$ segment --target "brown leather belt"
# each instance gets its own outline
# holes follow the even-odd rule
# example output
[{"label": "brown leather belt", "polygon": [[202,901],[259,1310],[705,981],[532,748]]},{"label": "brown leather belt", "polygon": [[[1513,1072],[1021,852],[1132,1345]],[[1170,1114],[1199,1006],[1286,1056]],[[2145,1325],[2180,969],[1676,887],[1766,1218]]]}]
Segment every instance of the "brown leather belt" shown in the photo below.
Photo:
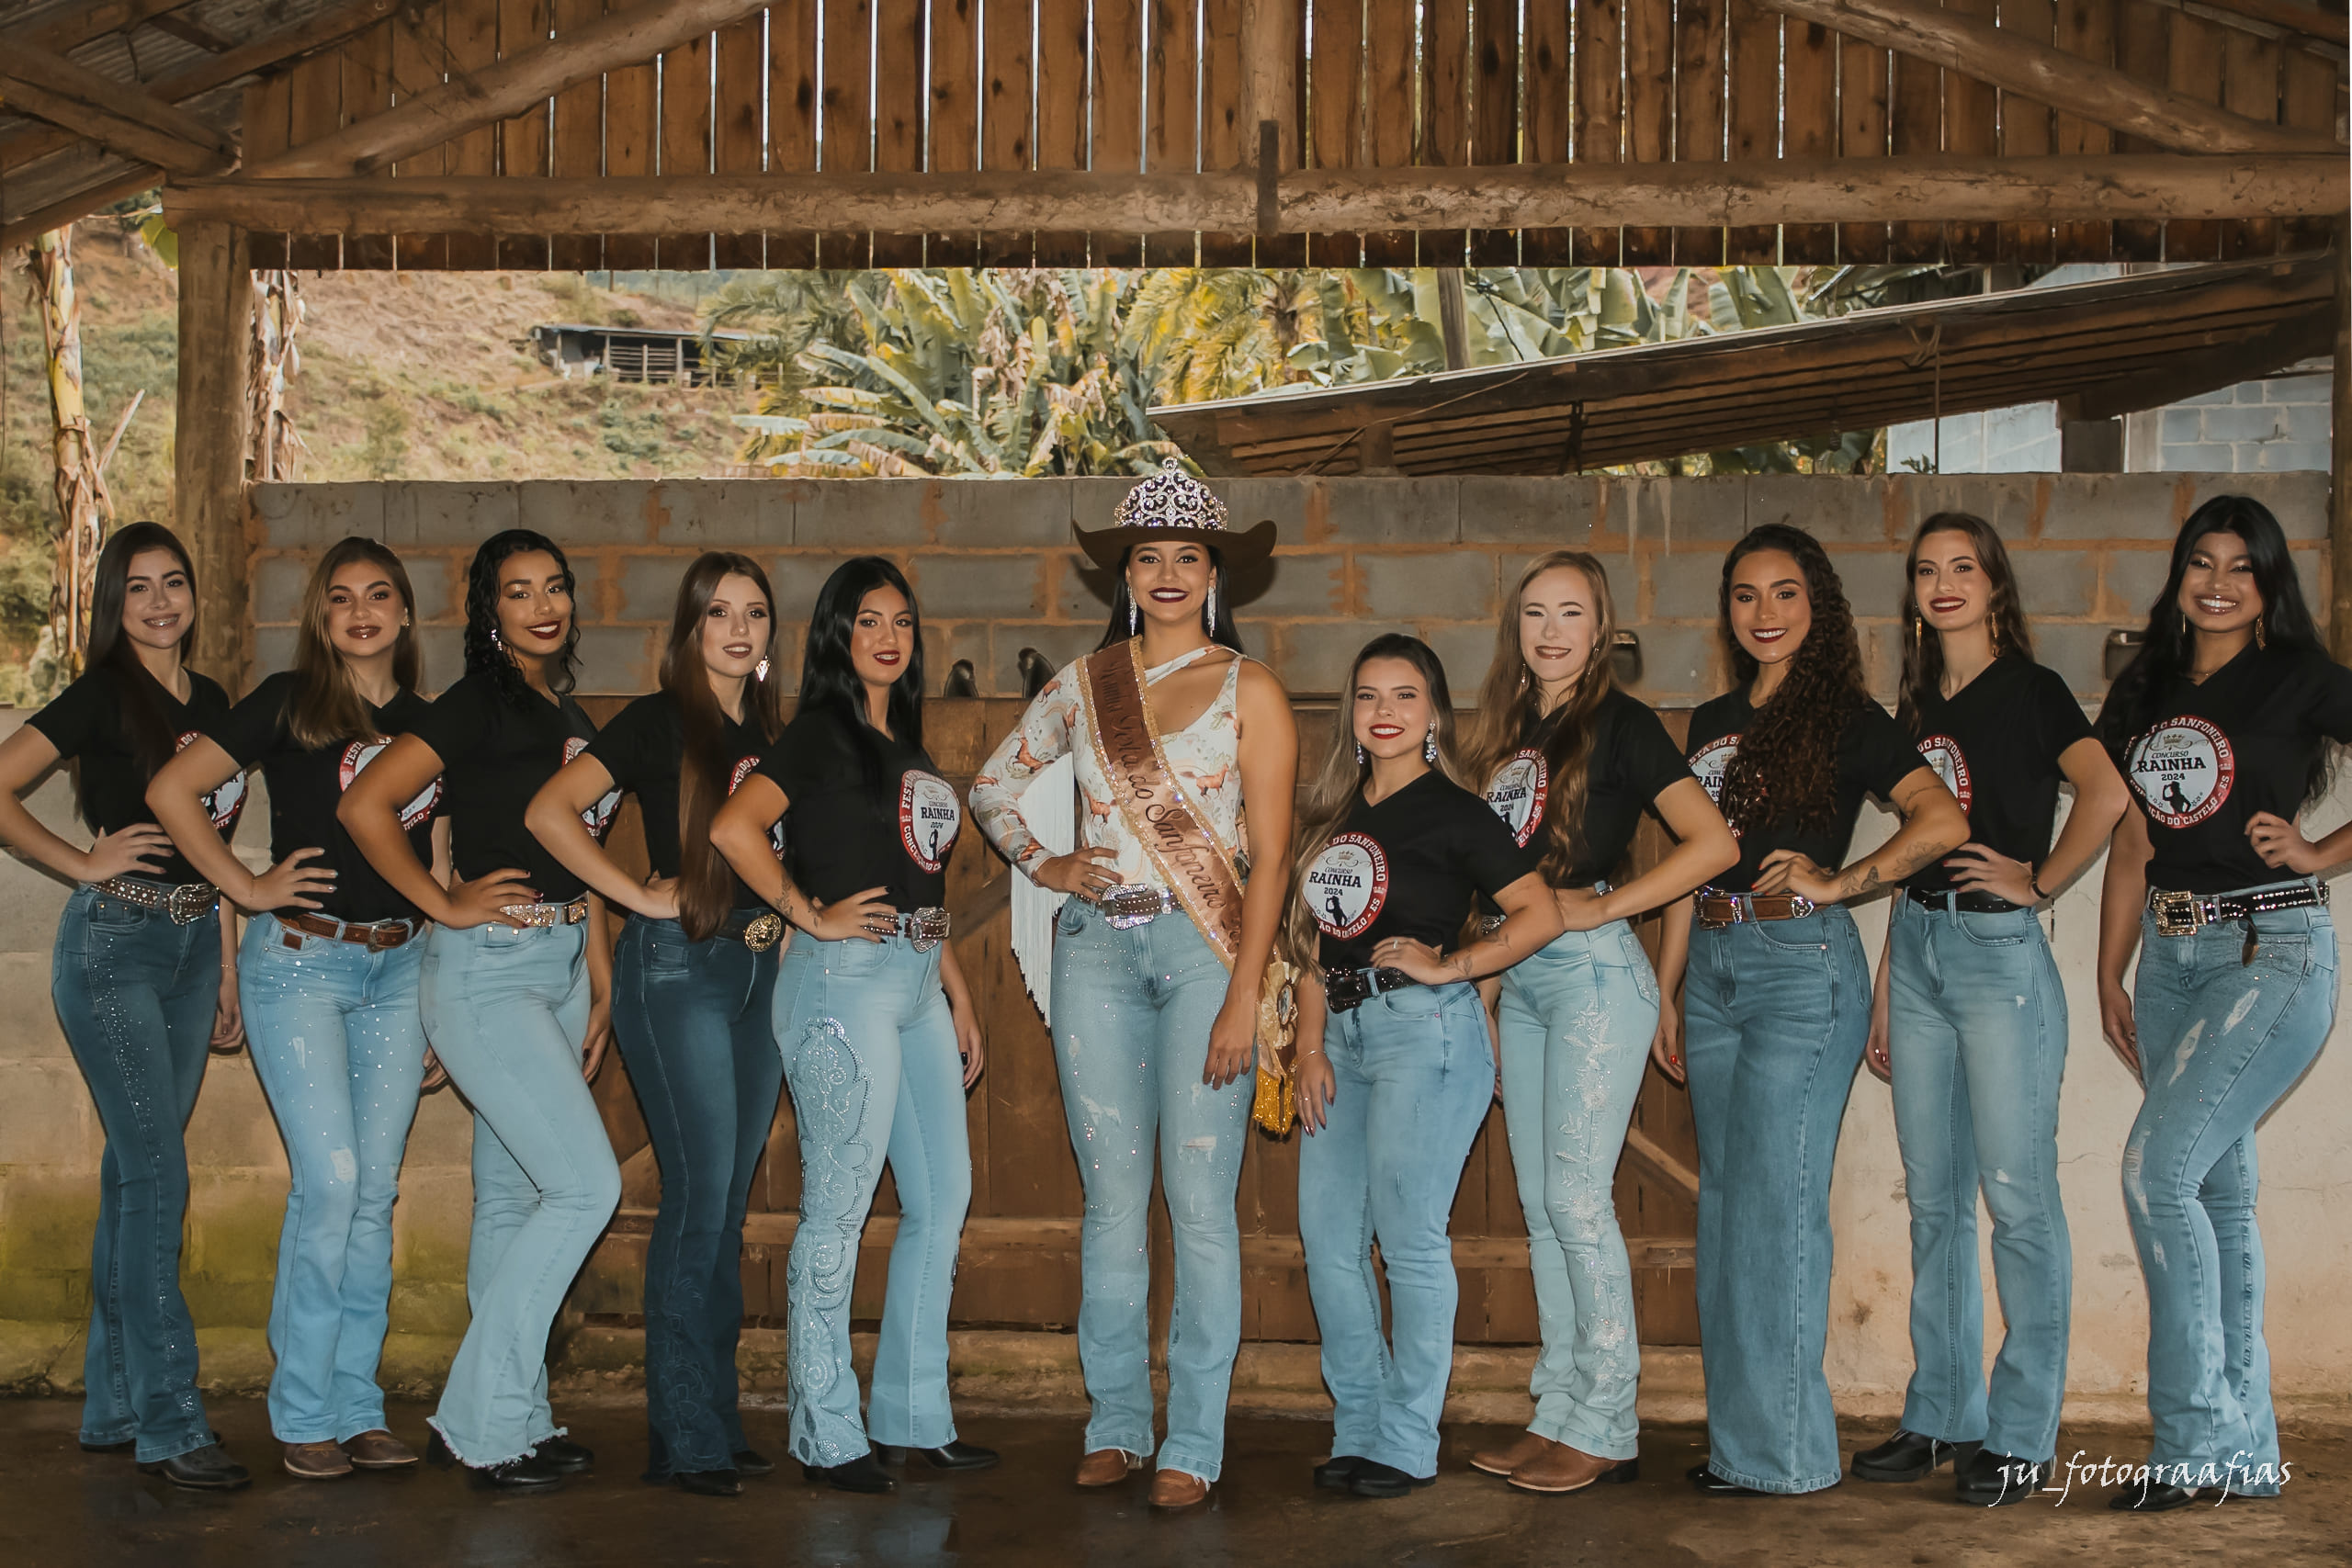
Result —
[{"label": "brown leather belt", "polygon": [[206,882],[175,885],[132,876],[119,876],[93,885],[98,893],[138,907],[165,913],[175,924],[187,925],[215,912],[219,905],[218,889]]},{"label": "brown leather belt", "polygon": [[1791,893],[1758,894],[1744,893],[1720,893],[1702,890],[1696,900],[1697,919],[1702,929],[1714,930],[1738,924],[1804,918],[1815,913],[1816,906],[1808,898]]},{"label": "brown leather belt", "polygon": [[1374,996],[1419,984],[1403,972],[1392,967],[1379,967],[1335,971],[1327,976],[1324,984],[1328,1010],[1332,1012],[1342,1012],[1354,1010]]},{"label": "brown leather belt", "polygon": [[2150,888],[2146,907],[2154,917],[2159,934],[2167,936],[2192,935],[2204,925],[2248,919],[2253,915],[2313,907],[2327,907],[2331,898],[2328,886],[2313,881],[2279,886],[2240,890],[2215,895]]},{"label": "brown leather belt", "polygon": [[[283,910],[275,912],[279,924],[290,931],[312,937],[360,945],[371,952],[397,949],[422,933],[431,923],[421,919],[402,919],[367,923],[348,922],[297,910]],[[282,937],[286,947],[300,948],[302,942],[291,934]]]}]

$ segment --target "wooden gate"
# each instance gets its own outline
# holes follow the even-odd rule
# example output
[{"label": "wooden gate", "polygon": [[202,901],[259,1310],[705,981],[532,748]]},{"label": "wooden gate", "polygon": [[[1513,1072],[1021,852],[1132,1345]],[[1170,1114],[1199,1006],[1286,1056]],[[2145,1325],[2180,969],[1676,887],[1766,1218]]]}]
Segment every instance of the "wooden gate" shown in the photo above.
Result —
[{"label": "wooden gate", "polygon": [[[968,1100],[974,1188],[951,1314],[957,1328],[1069,1329],[1078,1313],[1081,1186],[1064,1117],[1049,1037],[1025,990],[1010,946],[1009,867],[968,824],[950,860],[948,885],[957,952],[987,1029],[988,1069]],[[1686,1096],[1652,1072],[1641,1093],[1614,1194],[1633,1259],[1641,1339],[1654,1345],[1697,1343],[1692,1271],[1697,1156]],[[1451,1220],[1462,1292],[1455,1337],[1464,1345],[1531,1344],[1538,1338],[1525,1231],[1498,1106],[1475,1142]],[[1317,1337],[1295,1221],[1297,1135],[1279,1141],[1252,1130],[1239,1185],[1246,1339],[1309,1342]],[[616,1052],[598,1078],[594,1092],[624,1170],[623,1203],[572,1303],[597,1322],[639,1322],[643,1258],[659,1192],[658,1169],[625,1067]],[[782,1101],[752,1193],[742,1260],[747,1321],[782,1326],[786,1251],[797,1223],[800,1168],[789,1096]],[[940,772],[961,794],[996,740],[1012,728],[1026,704],[1010,699],[933,699],[926,704],[927,743]],[[878,1319],[898,1201],[886,1174],[861,1250],[852,1314],[865,1326]],[[1165,1207],[1153,1204],[1154,1324],[1164,1333],[1172,1280]],[[1297,712],[1304,756],[1319,756],[1333,717],[1329,704],[1301,703]],[[642,840],[632,799],[612,834],[616,858],[643,870]],[[1640,864],[1657,856],[1665,840],[1654,823],[1645,823],[1633,858]],[[595,697],[584,705],[601,724],[626,701]]]}]

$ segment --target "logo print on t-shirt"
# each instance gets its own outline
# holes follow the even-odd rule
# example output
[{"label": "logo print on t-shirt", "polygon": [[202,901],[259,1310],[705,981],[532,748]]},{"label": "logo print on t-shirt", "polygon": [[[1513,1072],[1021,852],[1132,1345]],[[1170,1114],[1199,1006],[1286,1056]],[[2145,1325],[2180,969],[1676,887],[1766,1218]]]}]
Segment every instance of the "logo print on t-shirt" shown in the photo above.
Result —
[{"label": "logo print on t-shirt", "polygon": [[[727,793],[731,796],[756,768],[760,760],[756,754],[740,759],[732,770]],[[785,855],[786,841],[782,818],[769,826],[768,836],[773,851],[780,862]]]},{"label": "logo print on t-shirt", "polygon": [[899,813],[902,844],[910,857],[927,874],[941,871],[961,828],[960,806],[953,789],[943,781],[921,770],[910,770],[903,775]]},{"label": "logo print on t-shirt", "polygon": [[1548,765],[1543,753],[1535,749],[1522,749],[1501,765],[1487,787],[1485,798],[1513,833],[1519,846],[1525,847],[1542,820],[1548,795]]},{"label": "logo print on t-shirt", "polygon": [[[347,792],[355,779],[389,744],[389,739],[351,741],[343,753],[338,765],[339,792]],[[402,829],[412,829],[427,820],[442,797],[443,787],[441,777],[437,775],[399,813]]]},{"label": "logo print on t-shirt", "polygon": [[[609,826],[620,802],[622,791],[616,788],[609,791],[588,809],[581,813],[582,819],[593,835],[601,840]],[[571,737],[565,741],[563,761],[567,765],[587,749],[589,741],[582,738]]]},{"label": "logo print on t-shirt", "polygon": [[1324,932],[1341,941],[1354,938],[1369,928],[1383,908],[1389,883],[1385,853],[1377,842],[1365,835],[1351,832],[1336,835],[1310,863],[1302,887],[1314,920]]},{"label": "logo print on t-shirt", "polygon": [[2195,826],[2211,817],[2228,798],[2234,777],[2234,761],[2228,739],[2219,728],[2203,718],[2184,715],[2161,723],[2132,744],[2127,757],[2127,777],[2151,817],[2165,827],[2177,829]]},{"label": "logo print on t-shirt", "polygon": [[1737,750],[1738,735],[1722,737],[1690,755],[1689,764],[1713,800],[1719,805],[1724,775]]},{"label": "logo print on t-shirt", "polygon": [[1917,748],[1921,755],[1955,798],[1963,813],[1970,810],[1973,799],[1972,777],[1963,753],[1956,739],[1939,733],[1920,740]]},{"label": "logo print on t-shirt", "polygon": [[[216,830],[225,838],[232,833],[242,811],[246,793],[246,781],[242,772],[200,798]],[[192,730],[179,736],[175,741],[175,752],[183,750],[200,738],[200,732]]]}]

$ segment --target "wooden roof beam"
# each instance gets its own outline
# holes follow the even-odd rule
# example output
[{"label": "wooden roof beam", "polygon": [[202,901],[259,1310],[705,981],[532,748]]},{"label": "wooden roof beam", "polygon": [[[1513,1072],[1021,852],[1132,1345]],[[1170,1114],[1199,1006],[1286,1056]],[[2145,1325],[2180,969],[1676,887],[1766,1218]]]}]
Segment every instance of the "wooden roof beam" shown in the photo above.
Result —
[{"label": "wooden roof beam", "polygon": [[[1276,182],[1281,232],[1608,225],[1715,227],[1746,223],[1936,220],[1984,222],[2295,216],[2342,212],[2349,200],[2339,153],[2196,158],[2167,154],[1952,158],[1756,160],[1740,163],[1442,167],[1285,172]],[[176,218],[219,219],[252,230],[300,233],[696,234],[806,231],[842,234],[1020,231],[1246,231],[1258,227],[1259,181],[1250,172],[1149,175],[1074,171],[966,174],[798,174],[603,177],[236,178],[175,182],[164,199]]]},{"label": "wooden roof beam", "polygon": [[390,111],[355,123],[331,135],[266,160],[247,172],[266,177],[334,177],[369,175],[404,157],[450,141],[481,126],[522,113],[567,87],[594,79],[609,69],[639,63],[762,11],[767,0],[651,0],[606,15],[575,33],[514,54],[471,73],[453,73],[446,83],[420,93]]},{"label": "wooden roof beam", "polygon": [[65,14],[10,30],[0,41],[11,49],[23,42],[64,54],[96,39],[116,32],[126,32],[154,18],[187,6],[193,0],[106,0],[100,4],[84,6]]},{"label": "wooden roof beam", "polygon": [[231,135],[191,114],[159,101],[138,86],[83,67],[62,54],[18,42],[0,51],[0,103],[89,138],[108,151],[182,175],[218,174],[236,164],[239,150]]},{"label": "wooden roof beam", "polygon": [[2250,153],[2325,150],[2338,145],[2329,134],[2259,121],[2124,74],[2120,72],[1919,0],[1758,0],[1767,8],[1922,61],[2175,151],[2199,153]]}]

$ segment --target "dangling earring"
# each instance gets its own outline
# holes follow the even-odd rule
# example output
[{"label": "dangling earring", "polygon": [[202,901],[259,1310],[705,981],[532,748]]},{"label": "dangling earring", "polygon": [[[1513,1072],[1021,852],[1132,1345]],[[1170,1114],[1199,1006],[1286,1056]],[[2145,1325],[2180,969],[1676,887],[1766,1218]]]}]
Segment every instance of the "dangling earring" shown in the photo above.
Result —
[{"label": "dangling earring", "polygon": [[763,658],[757,666],[754,672],[754,679],[763,683],[768,675],[770,668],[770,661]]},{"label": "dangling earring", "polygon": [[1204,628],[1213,636],[1216,626],[1216,586],[1213,578],[1204,597]]},{"label": "dangling earring", "polygon": [[1996,658],[1999,657],[2002,649],[1998,618],[1993,618],[1988,621],[1991,648]]},{"label": "dangling earring", "polygon": [[1924,619],[1917,615],[1916,611],[1912,617],[1915,640],[1915,651],[1922,651],[1924,644]]},{"label": "dangling earring", "polygon": [[1425,762],[1435,765],[1439,753],[1435,732],[1436,727],[1433,719],[1426,731],[1422,752]]},{"label": "dangling earring", "polygon": [[2267,649],[2267,639],[2264,615],[2258,615],[2254,624],[2254,635],[2258,649]]},{"label": "dangling earring", "polygon": [[490,638],[494,648],[503,647],[503,642],[498,629],[494,626],[490,631]]},{"label": "dangling earring", "polygon": [[1366,750],[1359,739],[1354,748],[1356,763],[1360,768],[1366,763]]},{"label": "dangling earring", "polygon": [[1127,625],[1130,637],[1136,635],[1139,620],[1139,610],[1131,592],[1127,595]]}]

